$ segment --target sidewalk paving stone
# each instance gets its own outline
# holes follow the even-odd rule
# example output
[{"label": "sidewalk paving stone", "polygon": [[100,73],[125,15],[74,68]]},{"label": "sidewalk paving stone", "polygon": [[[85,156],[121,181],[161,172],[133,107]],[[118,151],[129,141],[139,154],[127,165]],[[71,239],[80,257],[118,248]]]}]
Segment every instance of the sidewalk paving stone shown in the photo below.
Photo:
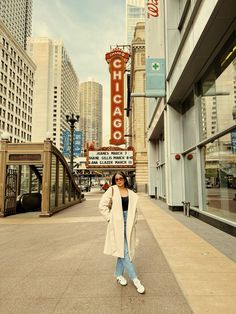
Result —
[{"label": "sidewalk paving stone", "polygon": [[[216,314],[229,313],[236,313],[236,293],[235,284],[236,266],[235,261],[228,257],[210,243],[214,243],[213,235],[215,232],[209,225],[209,229],[206,233],[204,227],[199,220],[200,228],[196,228],[197,222],[192,219],[174,214],[159,206],[143,194],[140,201],[140,205],[143,214],[172,271],[177,282],[192,309],[195,314],[203,314],[212,313]],[[234,240],[223,235],[222,239],[229,240],[230,243],[234,243]],[[223,287],[228,283],[228,289]],[[211,242],[206,241],[207,237]],[[219,236],[221,232],[216,232]],[[232,250],[236,249],[232,245]],[[212,229],[212,234],[209,233]]]},{"label": "sidewalk paving stone", "polygon": [[[167,212],[146,196],[140,195],[143,207],[139,212],[137,228],[138,245],[134,262],[138,275],[145,286],[147,292],[143,295],[138,294],[133,284],[129,279],[127,287],[121,287],[114,278],[115,258],[103,254],[103,250],[106,228],[106,222],[100,214],[97,207],[102,192],[92,192],[86,194],[87,200],[48,218],[39,218],[36,213],[29,213],[22,215],[7,217],[0,220],[0,260],[1,264],[0,281],[0,313],[7,314],[75,314],[79,313],[104,314],[128,313],[141,314],[180,314],[233,313],[235,297],[235,264],[216,248],[208,244],[204,238],[192,231],[182,222],[177,221],[175,217]],[[212,237],[206,231],[205,236]],[[220,234],[216,241],[221,241]]]}]

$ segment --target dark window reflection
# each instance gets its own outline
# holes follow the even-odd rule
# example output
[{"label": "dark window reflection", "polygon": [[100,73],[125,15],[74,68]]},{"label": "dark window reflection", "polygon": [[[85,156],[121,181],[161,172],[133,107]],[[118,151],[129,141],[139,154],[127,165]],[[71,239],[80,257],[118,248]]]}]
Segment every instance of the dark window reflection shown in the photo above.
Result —
[{"label": "dark window reflection", "polygon": [[206,210],[211,213],[230,220],[236,221],[236,152],[235,147],[236,143],[233,139],[232,134],[236,133],[236,128],[233,132],[226,135],[216,140],[212,143],[207,144],[204,149],[205,151],[205,178],[206,200]]}]

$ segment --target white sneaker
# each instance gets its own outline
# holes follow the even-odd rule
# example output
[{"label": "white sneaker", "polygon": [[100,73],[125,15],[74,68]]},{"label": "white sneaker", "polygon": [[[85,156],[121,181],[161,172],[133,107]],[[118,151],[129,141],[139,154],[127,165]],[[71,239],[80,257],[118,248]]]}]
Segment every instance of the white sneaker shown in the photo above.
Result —
[{"label": "white sneaker", "polygon": [[118,283],[120,283],[120,285],[125,286],[127,285],[127,282],[126,277],[125,279],[122,275],[117,277],[116,278]]},{"label": "white sneaker", "polygon": [[143,286],[138,278],[134,278],[136,279],[133,279],[133,282],[136,288],[137,288],[137,293],[138,291],[141,295],[142,294],[146,291],[145,290],[144,286]]}]

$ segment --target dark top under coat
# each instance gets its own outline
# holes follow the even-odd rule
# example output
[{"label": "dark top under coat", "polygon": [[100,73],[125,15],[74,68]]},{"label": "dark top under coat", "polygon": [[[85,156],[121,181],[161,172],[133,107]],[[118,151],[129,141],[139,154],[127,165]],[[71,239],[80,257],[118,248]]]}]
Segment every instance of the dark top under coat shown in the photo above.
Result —
[{"label": "dark top under coat", "polygon": [[128,196],[124,197],[121,197],[122,201],[122,205],[123,211],[128,211],[128,206],[129,200]]}]

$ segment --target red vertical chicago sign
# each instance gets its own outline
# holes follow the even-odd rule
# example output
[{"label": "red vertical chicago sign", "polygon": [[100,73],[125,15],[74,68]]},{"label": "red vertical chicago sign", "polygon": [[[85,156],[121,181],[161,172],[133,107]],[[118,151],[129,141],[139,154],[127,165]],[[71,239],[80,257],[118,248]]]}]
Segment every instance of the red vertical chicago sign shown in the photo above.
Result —
[{"label": "red vertical chicago sign", "polygon": [[126,68],[126,64],[129,59],[129,54],[118,48],[115,48],[110,52],[106,54],[105,58],[109,65],[111,88],[111,133],[110,144],[117,145],[121,145],[125,143],[124,134],[124,73]]}]

